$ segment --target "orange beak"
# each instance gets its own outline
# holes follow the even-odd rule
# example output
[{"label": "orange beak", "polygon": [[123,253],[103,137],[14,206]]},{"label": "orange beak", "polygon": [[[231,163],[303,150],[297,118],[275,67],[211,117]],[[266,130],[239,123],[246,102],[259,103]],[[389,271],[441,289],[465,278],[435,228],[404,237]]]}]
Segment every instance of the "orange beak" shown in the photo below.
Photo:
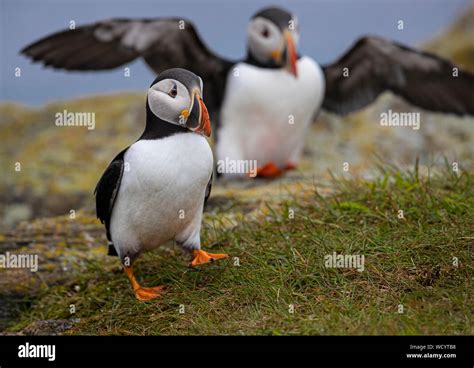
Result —
[{"label": "orange beak", "polygon": [[199,102],[201,110],[201,116],[200,123],[197,129],[196,130],[197,133],[202,134],[208,137],[210,137],[212,131],[211,126],[210,117],[206,106],[201,98],[199,96]]},{"label": "orange beak", "polygon": [[186,127],[192,131],[197,133],[202,134],[208,137],[211,135],[211,126],[209,114],[207,109],[198,91],[193,92],[193,101],[191,110],[188,114],[186,122]]},{"label": "orange beak", "polygon": [[290,32],[285,32],[286,43],[287,51],[287,58],[286,65],[289,72],[296,77],[298,76],[297,69],[297,54],[295,44],[292,36]]}]

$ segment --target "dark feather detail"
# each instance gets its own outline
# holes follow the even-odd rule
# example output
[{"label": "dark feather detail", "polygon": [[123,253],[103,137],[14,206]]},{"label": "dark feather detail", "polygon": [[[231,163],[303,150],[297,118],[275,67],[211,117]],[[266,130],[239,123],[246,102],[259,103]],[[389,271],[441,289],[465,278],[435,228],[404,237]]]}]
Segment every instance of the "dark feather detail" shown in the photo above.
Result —
[{"label": "dark feather detail", "polygon": [[118,256],[118,254],[113,244],[111,243],[109,243],[108,246],[108,251],[107,255],[110,256]]},{"label": "dark feather detail", "polygon": [[174,18],[160,18],[156,19],[115,19],[107,20],[69,30],[58,32],[44,38],[24,48],[21,53],[48,66],[59,69],[74,70],[102,70],[115,68],[125,64],[141,56],[156,74],[170,68],[182,68],[190,70],[201,77],[206,87],[203,96],[212,118],[216,116],[224,97],[225,86],[228,72],[235,63],[227,60],[211,52],[198,35],[192,22],[186,20]]},{"label": "dark feather detail", "polygon": [[97,218],[101,220],[101,222],[105,224],[108,240],[112,241],[109,228],[112,211],[121,182],[124,170],[124,154],[128,148],[121,152],[114,158],[105,171],[99,181],[95,189],[94,193],[96,197],[96,210]]},{"label": "dark feather detail", "polygon": [[[334,63],[323,67],[326,81],[326,89],[323,107],[330,111],[344,115],[362,108],[374,101],[383,91],[390,91],[402,97],[412,104],[428,110],[463,115],[474,115],[474,75],[460,69],[448,61],[430,53],[418,51],[396,43],[377,37],[366,37],[361,39],[344,55]],[[349,76],[344,76],[344,71],[348,72]]]},{"label": "dark feather detail", "polygon": [[211,176],[207,186],[206,189],[204,201],[204,205],[205,207],[210,196],[212,188],[213,176],[213,174],[211,174]]}]

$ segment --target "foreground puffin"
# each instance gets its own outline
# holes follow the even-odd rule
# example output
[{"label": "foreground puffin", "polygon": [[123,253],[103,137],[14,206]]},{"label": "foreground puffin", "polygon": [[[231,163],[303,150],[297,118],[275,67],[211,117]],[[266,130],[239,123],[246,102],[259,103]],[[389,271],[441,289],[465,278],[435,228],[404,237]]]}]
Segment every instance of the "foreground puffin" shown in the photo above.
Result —
[{"label": "foreground puffin", "polygon": [[203,86],[201,79],[193,73],[183,69],[171,69],[160,73],[148,90],[146,106],[146,127],[138,141],[119,153],[112,161],[103,174],[95,190],[97,216],[105,225],[109,242],[109,255],[114,249],[124,265],[124,270],[130,281],[136,296],[140,300],[148,300],[158,297],[162,287],[142,287],[134,277],[132,264],[141,252],[150,250],[172,239],[194,255],[193,266],[224,258],[226,254],[211,254],[200,249],[200,232],[203,208],[210,194],[212,181],[213,155],[205,136],[209,137],[211,133],[210,121],[206,106],[201,98]]},{"label": "foreground puffin", "polygon": [[[303,148],[304,138],[310,124],[321,108],[342,115],[358,110],[371,103],[383,92],[388,90],[424,109],[461,115],[474,115],[474,76],[435,55],[418,51],[378,37],[365,37],[357,41],[350,50],[334,63],[321,67],[310,57],[299,55],[297,49],[299,33],[297,18],[281,8],[272,7],[261,10],[252,17],[248,27],[246,60],[236,62],[227,60],[211,52],[201,40],[191,22],[173,18],[149,19],[113,19],[57,33],[42,39],[25,48],[22,53],[49,66],[71,70],[98,70],[115,68],[141,56],[157,74],[169,67],[181,67],[191,70],[202,77],[206,85],[205,99],[216,127],[216,149],[217,163],[257,161],[257,175],[272,177],[297,166]],[[217,173],[229,176],[236,175],[223,169]],[[239,177],[248,173],[238,173]]]}]

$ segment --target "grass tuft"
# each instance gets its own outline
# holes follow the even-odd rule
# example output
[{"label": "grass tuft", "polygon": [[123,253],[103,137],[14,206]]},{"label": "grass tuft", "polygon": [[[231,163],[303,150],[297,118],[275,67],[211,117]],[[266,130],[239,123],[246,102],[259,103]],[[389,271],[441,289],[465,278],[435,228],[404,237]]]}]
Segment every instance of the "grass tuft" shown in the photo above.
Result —
[{"label": "grass tuft", "polygon": [[[330,195],[321,195],[317,184],[310,194],[300,191],[277,201],[266,201],[249,215],[248,204],[236,198],[217,201],[220,207],[211,206],[205,216],[202,237],[203,248],[227,252],[231,257],[227,260],[193,269],[187,267],[188,260],[178,249],[166,247],[145,255],[137,263],[138,278],[146,285],[164,284],[170,286],[160,301],[141,303],[136,301],[117,261],[100,256],[88,259],[80,273],[75,273],[60,285],[52,286],[40,292],[32,307],[21,315],[9,331],[18,331],[39,319],[81,318],[67,334],[139,334],[261,334],[266,335],[301,334],[474,334],[472,322],[472,290],[473,264],[472,243],[474,204],[472,175],[466,172],[456,174],[449,170],[429,177],[420,176],[417,164],[412,171],[402,171],[394,167],[384,168],[381,176],[376,180],[335,179],[331,186],[337,188]],[[325,256],[335,253],[346,255],[365,255],[364,272],[352,268],[325,268]],[[68,308],[75,305],[76,313],[71,315]],[[103,247],[103,241],[96,240],[95,247]]]}]

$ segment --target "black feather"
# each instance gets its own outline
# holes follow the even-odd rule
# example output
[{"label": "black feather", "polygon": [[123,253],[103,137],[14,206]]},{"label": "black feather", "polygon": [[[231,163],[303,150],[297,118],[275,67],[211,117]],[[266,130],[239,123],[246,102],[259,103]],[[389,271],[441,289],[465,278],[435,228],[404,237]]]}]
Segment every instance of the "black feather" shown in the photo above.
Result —
[{"label": "black feather", "polygon": [[[451,113],[459,115],[474,115],[474,75],[462,70],[443,58],[429,53],[415,50],[391,41],[376,37],[363,37],[350,50],[334,63],[323,67],[326,81],[326,89],[323,108],[336,113],[344,115],[362,108],[374,101],[380,94],[386,91],[390,91],[402,97],[412,104],[431,111]],[[458,76],[453,76],[454,68],[458,68]],[[344,76],[344,71],[349,72],[348,76]]]},{"label": "black feather", "polygon": [[128,148],[119,153],[112,161],[107,168],[98,182],[94,192],[96,199],[96,210],[97,218],[101,220],[101,222],[105,224],[108,240],[112,241],[110,234],[110,222],[112,210],[119,190],[124,170],[124,154]]}]

